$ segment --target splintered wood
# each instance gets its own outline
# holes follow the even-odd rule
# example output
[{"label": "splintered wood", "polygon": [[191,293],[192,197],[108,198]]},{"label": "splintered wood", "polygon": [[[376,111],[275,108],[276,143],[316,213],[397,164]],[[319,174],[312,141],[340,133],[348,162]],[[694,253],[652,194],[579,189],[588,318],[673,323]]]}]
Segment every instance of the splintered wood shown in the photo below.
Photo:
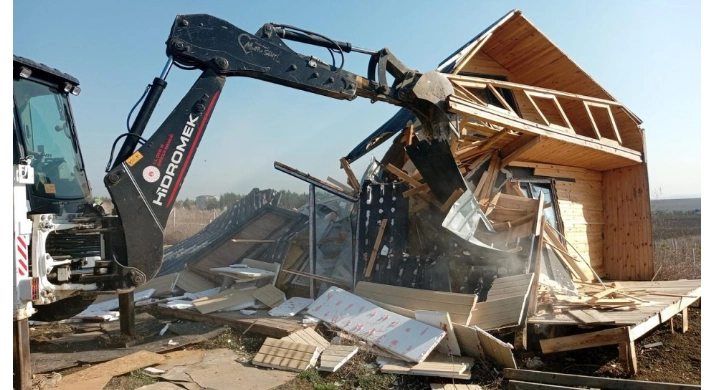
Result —
[{"label": "splintered wood", "polygon": [[253,359],[252,364],[265,367],[296,371],[302,371],[314,366],[317,360],[320,350],[317,346],[267,338]]}]

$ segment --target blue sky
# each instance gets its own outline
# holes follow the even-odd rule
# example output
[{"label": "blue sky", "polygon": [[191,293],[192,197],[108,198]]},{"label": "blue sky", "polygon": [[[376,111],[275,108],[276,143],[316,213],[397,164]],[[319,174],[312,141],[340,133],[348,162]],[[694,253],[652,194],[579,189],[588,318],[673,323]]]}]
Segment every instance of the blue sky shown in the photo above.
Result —
[{"label": "blue sky", "polygon": [[[408,66],[424,72],[433,69],[449,54],[511,9],[520,9],[533,23],[617,99],[624,103],[645,122],[651,193],[665,197],[700,196],[700,1],[691,1],[413,1],[300,1],[126,1],[116,2],[88,1],[26,1],[13,3],[13,52],[68,72],[81,80],[82,94],[72,102],[92,188],[96,195],[107,195],[102,179],[112,143],[125,129],[126,116],[149,82],[159,74],[165,63],[165,42],[175,15],[186,13],[210,13],[254,34],[266,21],[291,24],[369,49],[388,48]],[[329,175],[345,182],[338,160],[396,111],[396,107],[359,98],[351,102],[339,101],[251,79],[229,78],[178,198],[227,192],[244,193],[255,187],[307,191],[306,184],[272,168],[275,160],[324,179]],[[172,69],[166,90],[145,134],[155,129],[197,78],[200,72]],[[366,75],[367,57],[352,53],[346,56],[345,70]],[[326,50],[293,44],[294,50],[327,59]],[[356,174],[362,174],[369,156],[353,164]],[[389,140],[373,153],[379,158],[389,144]]]}]

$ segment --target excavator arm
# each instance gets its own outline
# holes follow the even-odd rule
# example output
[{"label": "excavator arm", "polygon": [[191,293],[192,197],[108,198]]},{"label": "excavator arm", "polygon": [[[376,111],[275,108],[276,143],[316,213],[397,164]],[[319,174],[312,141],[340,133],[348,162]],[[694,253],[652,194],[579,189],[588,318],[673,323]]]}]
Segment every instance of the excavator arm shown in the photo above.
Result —
[{"label": "excavator arm", "polygon": [[[161,265],[163,253],[163,235],[167,220],[223,88],[227,77],[237,76],[253,78],[337,99],[352,100],[358,96],[407,108],[419,118],[427,134],[433,138],[449,135],[451,119],[444,109],[443,102],[454,91],[447,79],[437,72],[420,73],[407,68],[386,49],[375,51],[363,50],[318,34],[285,25],[267,24],[252,35],[221,19],[208,15],[177,15],[167,41],[167,55],[175,66],[185,69],[198,69],[203,72],[192,87],[159,127],[147,140],[141,136],[166,83],[163,78],[156,78],[111,168],[103,179],[119,215],[115,233],[109,236],[112,259],[121,267],[121,289],[141,285],[156,275]],[[338,66],[295,52],[285,44],[285,39],[327,48],[334,56],[353,51],[370,55],[367,78],[342,69],[343,62]],[[388,75],[392,77],[392,83],[387,82]]]}]

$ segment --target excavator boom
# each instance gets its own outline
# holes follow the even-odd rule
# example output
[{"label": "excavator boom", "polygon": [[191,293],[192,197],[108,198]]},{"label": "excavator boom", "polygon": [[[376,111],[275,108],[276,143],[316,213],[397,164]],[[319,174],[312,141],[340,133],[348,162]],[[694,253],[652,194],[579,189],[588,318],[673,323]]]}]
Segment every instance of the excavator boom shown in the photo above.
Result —
[{"label": "excavator boom", "polygon": [[[114,259],[123,269],[125,287],[137,286],[151,279],[159,270],[162,259],[163,232],[169,215],[227,78],[237,76],[253,78],[337,99],[352,100],[358,96],[407,108],[417,115],[428,135],[435,137],[449,136],[450,119],[443,107],[444,99],[454,91],[448,80],[436,72],[422,74],[406,67],[386,49],[371,51],[355,48],[349,43],[341,42],[291,26],[267,24],[252,35],[225,21],[209,15],[177,15],[166,43],[166,53],[175,66],[185,69],[198,69],[203,72],[196,82],[156,131],[146,140],[140,137],[166,83],[163,78],[157,78],[119,154],[113,167],[106,175],[104,181],[117,210],[121,226],[111,238]],[[349,50],[370,54],[367,78],[342,69],[343,64],[328,64],[313,57],[297,53],[287,46],[283,39],[290,39],[323,47],[341,55]],[[135,149],[141,139],[144,144]],[[386,82],[389,75],[393,82]]]}]

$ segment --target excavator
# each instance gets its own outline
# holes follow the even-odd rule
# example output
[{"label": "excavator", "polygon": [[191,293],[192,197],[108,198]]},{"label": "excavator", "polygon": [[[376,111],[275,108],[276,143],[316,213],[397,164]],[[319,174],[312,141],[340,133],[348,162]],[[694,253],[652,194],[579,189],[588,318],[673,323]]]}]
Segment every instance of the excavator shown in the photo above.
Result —
[{"label": "excavator", "polygon": [[[361,97],[406,108],[417,116],[427,139],[446,139],[455,131],[455,118],[445,110],[444,101],[454,90],[447,78],[435,71],[423,73],[408,68],[387,49],[368,50],[290,25],[267,23],[253,35],[215,16],[203,14],[176,15],[166,42],[167,62],[160,75],[154,79],[135,108],[140,107],[132,123],[113,141],[104,182],[116,210],[111,214],[94,204],[70,104],[70,95],[80,95],[79,81],[70,75],[23,57],[13,56],[14,129],[13,160],[14,309],[13,322],[15,377],[26,375],[29,365],[28,320],[55,321],[72,317],[85,309],[101,294],[127,293],[151,280],[160,270],[163,254],[163,234],[169,216],[227,79],[233,76],[249,77],[341,100],[350,100]],[[145,129],[167,84],[166,79],[172,67],[201,72],[194,84],[151,136],[144,136]],[[345,55],[352,52],[370,56],[366,77],[343,70]],[[287,40],[328,49],[332,62],[328,63],[310,55],[299,54],[286,45]]]}]

